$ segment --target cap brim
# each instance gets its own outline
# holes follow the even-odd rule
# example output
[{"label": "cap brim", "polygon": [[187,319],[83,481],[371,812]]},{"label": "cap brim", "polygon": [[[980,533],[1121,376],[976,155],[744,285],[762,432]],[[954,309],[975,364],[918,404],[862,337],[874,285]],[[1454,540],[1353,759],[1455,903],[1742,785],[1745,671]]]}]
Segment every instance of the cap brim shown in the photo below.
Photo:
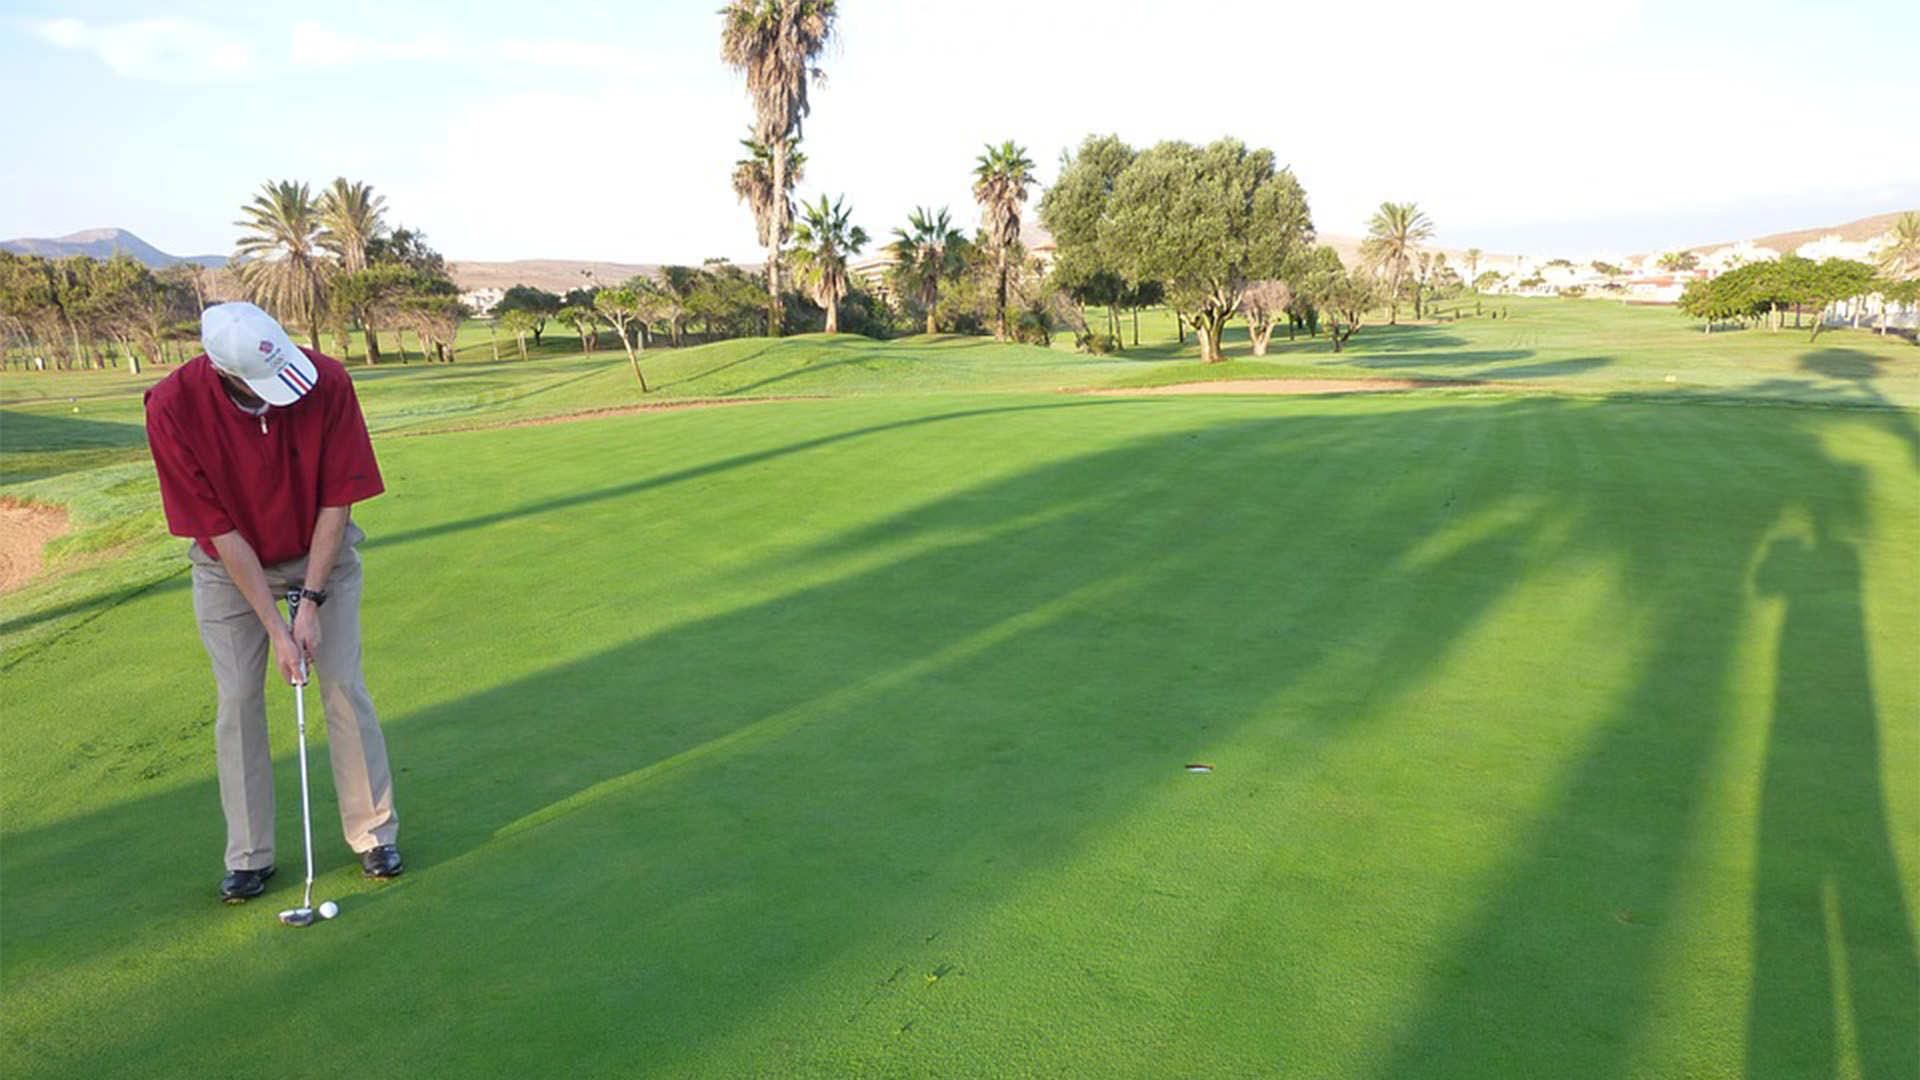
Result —
[{"label": "cap brim", "polygon": [[270,405],[279,406],[291,405],[313,389],[317,381],[317,369],[305,353],[295,348],[285,366],[275,376],[259,379],[242,379],[254,393]]}]

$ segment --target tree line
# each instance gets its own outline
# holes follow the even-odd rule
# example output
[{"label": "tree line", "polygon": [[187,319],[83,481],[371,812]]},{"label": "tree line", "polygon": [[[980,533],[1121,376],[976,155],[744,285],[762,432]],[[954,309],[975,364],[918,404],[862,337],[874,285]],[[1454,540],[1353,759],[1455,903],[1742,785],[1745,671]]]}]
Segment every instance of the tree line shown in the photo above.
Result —
[{"label": "tree line", "polygon": [[387,226],[385,200],[366,183],[337,178],[316,197],[307,183],[289,180],[268,181],[242,210],[241,233],[232,267],[245,299],[258,304],[293,330],[303,330],[316,351],[323,331],[331,333],[340,359],[350,359],[350,329],[362,330],[369,364],[382,362],[381,331],[393,329],[404,356],[403,330],[413,330],[425,356],[451,362],[458,328],[467,314],[442,257],[418,230]]},{"label": "tree line", "polygon": [[70,369],[99,368],[123,365],[136,372],[142,365],[189,358],[198,352],[198,315],[206,295],[208,271],[197,265],[184,262],[157,272],[124,252],[103,261],[85,255],[57,259],[0,251],[0,354],[8,367]]},{"label": "tree line", "polygon": [[443,259],[419,230],[386,225],[384,200],[367,185],[339,178],[317,196],[303,181],[268,181],[241,210],[241,235],[229,266],[230,284],[217,272],[186,262],[155,271],[125,253],[103,261],[85,255],[54,259],[0,252],[0,337],[9,365],[66,368],[169,362],[197,354],[199,311],[230,288],[268,311],[318,351],[323,333],[332,335],[338,357],[351,359],[351,331],[362,331],[369,364],[383,361],[381,332],[392,332],[402,360],[408,359],[403,333],[413,331],[423,357],[450,361],[459,323],[467,316]]},{"label": "tree line", "polygon": [[[1791,312],[1797,329],[1803,312],[1812,312],[1810,341],[1825,328],[1825,311],[1836,302],[1853,300],[1853,322],[1858,325],[1865,297],[1878,295],[1883,303],[1920,304],[1920,213],[1908,212],[1898,219],[1879,249],[1875,265],[1834,257],[1819,262],[1794,254],[1743,265],[1711,278],[1692,281],[1685,287],[1676,305],[1684,314],[1703,320],[1708,334],[1720,323],[1760,324],[1775,332],[1784,329],[1787,313]],[[1883,317],[1879,330],[1886,334],[1888,325]]]}]

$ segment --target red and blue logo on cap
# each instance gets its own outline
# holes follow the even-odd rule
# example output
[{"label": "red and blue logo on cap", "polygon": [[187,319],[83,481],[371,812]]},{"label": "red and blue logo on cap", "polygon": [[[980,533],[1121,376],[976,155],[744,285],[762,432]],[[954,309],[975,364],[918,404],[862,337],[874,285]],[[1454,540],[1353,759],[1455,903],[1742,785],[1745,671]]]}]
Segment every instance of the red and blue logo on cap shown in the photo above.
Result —
[{"label": "red and blue logo on cap", "polygon": [[312,389],[312,383],[293,364],[284,364],[277,375],[281,382],[287,386],[298,396],[302,396]]}]

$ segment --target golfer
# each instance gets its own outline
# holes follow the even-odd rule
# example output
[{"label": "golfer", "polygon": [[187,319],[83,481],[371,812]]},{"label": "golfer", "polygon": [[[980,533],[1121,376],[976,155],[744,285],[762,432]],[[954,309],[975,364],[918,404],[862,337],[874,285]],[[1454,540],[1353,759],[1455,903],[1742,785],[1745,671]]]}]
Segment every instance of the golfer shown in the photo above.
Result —
[{"label": "golfer", "polygon": [[[194,609],[218,690],[215,747],[227,838],[221,895],[231,904],[259,896],[275,870],[274,799],[264,688],[269,655],[281,681],[301,682],[303,661],[311,662],[324,712],[343,833],[368,878],[390,878],[402,872],[387,750],[362,674],[359,617],[362,572],[354,546],[365,537],[350,517],[350,505],[384,490],[350,377],[337,360],[295,347],[279,324],[254,304],[225,302],[202,313],[204,352],[155,385],[146,395],[147,432],[170,533],[194,539],[188,550]],[[276,597],[296,589],[303,598],[291,627],[275,606]]]}]

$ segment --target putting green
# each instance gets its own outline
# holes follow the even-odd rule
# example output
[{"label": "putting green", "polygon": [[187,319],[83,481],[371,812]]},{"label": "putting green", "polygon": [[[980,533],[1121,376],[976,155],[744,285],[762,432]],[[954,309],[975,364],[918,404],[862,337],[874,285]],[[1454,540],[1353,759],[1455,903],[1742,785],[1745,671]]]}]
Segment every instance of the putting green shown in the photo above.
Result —
[{"label": "putting green", "polygon": [[293,931],[273,919],[299,892],[291,698],[275,694],[283,869],[266,898],[237,910],[213,902],[221,837],[208,736],[212,703],[181,577],[95,604],[69,627],[10,656],[0,754],[0,932],[6,1077],[278,1075],[531,1076],[1909,1076],[1915,1074],[1920,816],[1920,435],[1911,412],[1486,397],[1124,399],[961,394],[755,404],[380,442],[390,494],[365,505],[368,668],[395,758],[408,876],[383,887],[361,882],[339,844],[319,766],[320,897],[342,903],[338,921]]}]

